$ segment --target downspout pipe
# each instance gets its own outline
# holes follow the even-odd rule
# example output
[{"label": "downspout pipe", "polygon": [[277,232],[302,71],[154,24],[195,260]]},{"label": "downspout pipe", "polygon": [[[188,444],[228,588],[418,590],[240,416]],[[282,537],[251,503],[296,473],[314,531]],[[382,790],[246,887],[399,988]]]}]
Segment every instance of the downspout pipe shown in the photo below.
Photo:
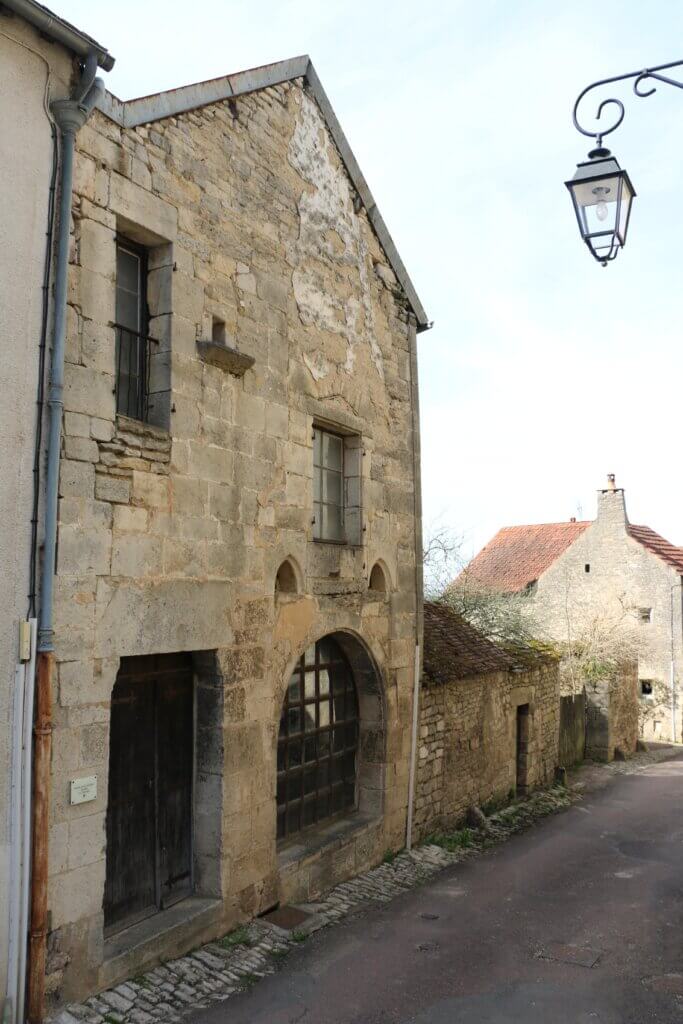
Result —
[{"label": "downspout pipe", "polygon": [[58,488],[63,400],[68,270],[75,138],[104,90],[102,80],[95,78],[99,55],[92,51],[85,60],[80,80],[70,98],[52,101],[50,108],[60,134],[59,213],[55,266],[53,339],[48,392],[48,429],[43,561],[41,575],[37,670],[34,717],[32,840],[27,1015],[30,1024],[40,1024],[44,1015],[46,951],[47,941],[49,788],[52,723],[51,713],[54,665],[54,582],[58,513]]}]

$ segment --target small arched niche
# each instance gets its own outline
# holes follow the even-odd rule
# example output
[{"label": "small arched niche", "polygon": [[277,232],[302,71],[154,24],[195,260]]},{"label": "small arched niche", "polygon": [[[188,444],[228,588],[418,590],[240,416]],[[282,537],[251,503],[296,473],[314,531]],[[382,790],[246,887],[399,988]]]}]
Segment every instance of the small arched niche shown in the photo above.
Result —
[{"label": "small arched niche", "polygon": [[291,558],[287,558],[282,562],[277,571],[275,578],[275,595],[293,594],[295,595],[300,593],[300,575],[297,567]]},{"label": "small arched niche", "polygon": [[369,589],[374,592],[382,594],[387,594],[390,588],[389,585],[388,574],[384,566],[378,561],[373,565],[369,579]]}]

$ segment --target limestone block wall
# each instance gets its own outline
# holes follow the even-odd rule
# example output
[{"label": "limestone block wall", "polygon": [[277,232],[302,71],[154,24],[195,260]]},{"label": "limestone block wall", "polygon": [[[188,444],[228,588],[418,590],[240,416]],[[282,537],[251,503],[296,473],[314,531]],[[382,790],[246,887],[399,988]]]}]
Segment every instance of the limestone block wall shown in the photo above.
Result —
[{"label": "limestone block wall", "polygon": [[437,828],[456,825],[463,821],[468,807],[514,795],[516,787],[516,735],[518,706],[529,704],[528,789],[552,783],[558,760],[559,701],[559,677],[557,661],[550,661],[520,672],[504,672],[454,680],[445,685],[427,684],[422,688],[420,715],[420,740],[415,809],[415,825],[418,836],[424,837]]},{"label": "limestone block wall", "polygon": [[[605,636],[624,637],[629,653],[637,656],[639,678],[650,681],[653,687],[652,697],[639,699],[641,735],[646,739],[671,739],[670,680],[672,636],[672,601],[674,670],[677,695],[677,737],[681,737],[681,680],[683,676],[683,654],[680,577],[675,570],[628,534],[623,490],[599,492],[598,517],[539,579],[532,600],[534,617],[551,636],[563,643],[592,629]],[[563,693],[580,692],[584,680],[563,672]],[[640,612],[651,608],[650,619],[643,619]]]},{"label": "limestone block wall", "polygon": [[[196,867],[198,893],[218,901],[209,923],[180,934],[174,953],[317,883],[288,869],[285,885],[275,841],[275,753],[281,705],[293,665],[310,643],[329,633],[354,638],[373,666],[378,689],[361,736],[371,828],[347,856],[329,854],[317,877],[338,880],[377,861],[388,847],[401,845],[406,817],[413,661],[418,625],[414,459],[420,443],[413,431],[415,325],[403,295],[352,188],[315,102],[298,81],[132,129],[122,129],[97,111],[78,137],[73,214],[56,614],[59,687],[53,746],[49,981],[55,1002],[74,998],[123,976],[163,952],[162,946],[112,962],[102,928],[111,691],[122,655],[192,651],[198,692],[206,698],[197,724]],[[150,331],[157,338],[153,426],[115,416],[114,274],[117,232],[148,247]],[[315,543],[313,533],[313,424],[361,435],[364,532],[359,547]],[[214,320],[224,323],[227,341],[255,361],[241,378],[201,360],[196,340],[210,337]],[[96,801],[72,807],[67,800],[69,778],[98,775]],[[275,596],[275,575],[285,557],[295,566],[299,593]],[[369,573],[379,559],[386,570],[387,593],[368,590]]]}]

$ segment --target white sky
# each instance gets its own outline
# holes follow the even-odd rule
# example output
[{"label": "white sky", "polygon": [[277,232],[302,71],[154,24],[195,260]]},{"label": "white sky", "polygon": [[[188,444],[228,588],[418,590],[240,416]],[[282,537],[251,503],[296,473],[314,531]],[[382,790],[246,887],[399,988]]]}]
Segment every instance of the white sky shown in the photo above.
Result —
[{"label": "white sky", "polygon": [[419,337],[425,529],[437,522],[465,535],[467,548],[474,552],[502,525],[595,516],[595,492],[610,471],[626,489],[629,516],[683,545],[683,481],[680,470],[681,312],[681,226],[683,222],[683,93],[664,85],[649,99],[635,99],[628,84],[616,92],[628,104],[625,122],[607,141],[637,190],[627,248],[606,270],[593,261],[581,241],[564,183],[590,146],[570,123],[574,98],[591,80],[682,57],[683,5],[672,0],[576,0],[569,4],[524,0],[354,2],[350,0],[261,0],[249,3],[163,0],[53,0],[59,13],[107,46],[118,60],[106,86],[126,99],[309,52],[435,329]]}]

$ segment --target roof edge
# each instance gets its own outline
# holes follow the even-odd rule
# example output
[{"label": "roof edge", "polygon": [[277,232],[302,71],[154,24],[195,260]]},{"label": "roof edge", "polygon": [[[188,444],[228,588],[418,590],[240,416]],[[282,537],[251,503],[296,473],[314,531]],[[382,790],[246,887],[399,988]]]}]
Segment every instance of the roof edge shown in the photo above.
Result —
[{"label": "roof edge", "polygon": [[64,46],[80,57],[87,57],[92,51],[97,54],[98,65],[105,71],[113,70],[115,59],[108,50],[90,36],[75,27],[35,0],[2,0],[2,5],[23,18],[45,35]]},{"label": "roof edge", "polygon": [[176,115],[217,102],[301,78],[306,81],[323,115],[345,167],[364,206],[369,220],[398,280],[404,291],[417,323],[417,331],[422,332],[432,327],[430,322],[343,131],[309,56],[304,55],[222,77],[123,102],[107,91],[96,105],[101,112],[123,128],[131,128]]}]

